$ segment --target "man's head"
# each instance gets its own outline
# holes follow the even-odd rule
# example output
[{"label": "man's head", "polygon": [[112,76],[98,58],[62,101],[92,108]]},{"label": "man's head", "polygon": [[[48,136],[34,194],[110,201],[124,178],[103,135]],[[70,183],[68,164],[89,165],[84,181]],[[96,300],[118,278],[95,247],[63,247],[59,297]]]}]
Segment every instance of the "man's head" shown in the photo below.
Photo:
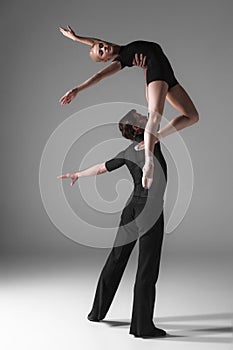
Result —
[{"label": "man's head", "polygon": [[139,113],[134,109],[130,111],[120,120],[118,125],[123,137],[127,138],[128,139],[134,140],[137,135],[145,134],[144,133],[145,127],[147,123],[147,117],[142,115]]},{"label": "man's head", "polygon": [[90,53],[89,53],[91,58],[96,62],[106,62],[112,59],[113,57],[113,46],[104,42],[99,42],[91,46]]}]

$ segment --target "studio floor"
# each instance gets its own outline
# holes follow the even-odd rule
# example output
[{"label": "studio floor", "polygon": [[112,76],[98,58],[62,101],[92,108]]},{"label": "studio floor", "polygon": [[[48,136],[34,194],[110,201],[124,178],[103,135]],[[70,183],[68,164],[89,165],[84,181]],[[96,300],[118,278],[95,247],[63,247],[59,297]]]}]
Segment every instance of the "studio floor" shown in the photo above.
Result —
[{"label": "studio floor", "polygon": [[86,317],[91,307],[97,280],[106,257],[98,258],[95,263],[81,264],[79,259],[62,259],[58,261],[52,260],[40,259],[36,262],[29,259],[6,259],[1,266],[0,330],[1,328],[0,349],[5,350],[21,349],[28,350],[54,350],[93,349],[97,350],[142,349],[199,349],[233,349],[233,303],[232,260],[225,258],[217,257],[210,259],[206,257],[192,259],[173,257],[162,259],[157,291],[157,296],[154,317],[155,325],[166,330],[168,334],[165,338],[149,339],[135,338],[129,334],[130,320],[135,272],[136,252],[129,262],[114,300],[105,320],[99,323],[89,322]]}]

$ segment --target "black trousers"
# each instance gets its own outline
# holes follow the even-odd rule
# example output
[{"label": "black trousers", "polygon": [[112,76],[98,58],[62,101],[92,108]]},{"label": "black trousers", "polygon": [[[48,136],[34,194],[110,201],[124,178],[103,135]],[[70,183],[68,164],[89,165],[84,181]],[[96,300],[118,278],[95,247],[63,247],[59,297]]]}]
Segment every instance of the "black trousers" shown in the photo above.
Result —
[{"label": "black trousers", "polygon": [[118,287],[131,253],[138,239],[139,241],[139,249],[138,264],[134,288],[134,294],[132,315],[131,320],[130,333],[136,335],[142,335],[154,330],[153,317],[155,299],[156,283],[158,279],[162,244],[164,233],[164,216],[163,209],[160,205],[161,210],[157,212],[157,218],[154,223],[150,216],[153,209],[148,211],[146,207],[146,202],[151,207],[150,201],[140,200],[134,196],[125,207],[122,213],[120,224],[113,247],[106,261],[99,278],[95,295],[92,309],[89,315],[98,319],[103,319],[108,311]]}]

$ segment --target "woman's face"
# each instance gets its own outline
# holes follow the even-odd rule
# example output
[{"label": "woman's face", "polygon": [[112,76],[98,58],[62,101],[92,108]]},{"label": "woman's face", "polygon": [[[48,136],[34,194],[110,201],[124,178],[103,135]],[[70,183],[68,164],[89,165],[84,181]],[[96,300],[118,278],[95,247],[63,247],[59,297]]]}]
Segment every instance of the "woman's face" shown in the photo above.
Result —
[{"label": "woman's face", "polygon": [[113,46],[105,43],[106,42],[100,42],[96,44],[91,48],[91,56],[93,60],[98,61],[106,62],[111,59],[113,58]]}]

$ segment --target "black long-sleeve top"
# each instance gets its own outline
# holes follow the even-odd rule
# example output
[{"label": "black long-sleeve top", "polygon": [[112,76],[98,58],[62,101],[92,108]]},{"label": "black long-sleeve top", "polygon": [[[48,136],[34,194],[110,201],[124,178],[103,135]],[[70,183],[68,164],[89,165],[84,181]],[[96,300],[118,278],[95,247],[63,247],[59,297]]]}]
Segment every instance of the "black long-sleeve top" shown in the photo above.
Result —
[{"label": "black long-sleeve top", "polygon": [[159,197],[163,196],[166,185],[167,179],[167,165],[160,148],[160,142],[156,143],[154,149],[154,176],[152,185],[149,189],[145,189],[142,185],[142,169],[144,165],[145,161],[145,150],[134,150],[137,143],[143,140],[143,134],[137,136],[135,140],[125,149],[120,152],[113,158],[105,162],[106,169],[110,172],[119,168],[126,165],[133,179],[134,185],[134,189],[132,195],[138,197]]}]

